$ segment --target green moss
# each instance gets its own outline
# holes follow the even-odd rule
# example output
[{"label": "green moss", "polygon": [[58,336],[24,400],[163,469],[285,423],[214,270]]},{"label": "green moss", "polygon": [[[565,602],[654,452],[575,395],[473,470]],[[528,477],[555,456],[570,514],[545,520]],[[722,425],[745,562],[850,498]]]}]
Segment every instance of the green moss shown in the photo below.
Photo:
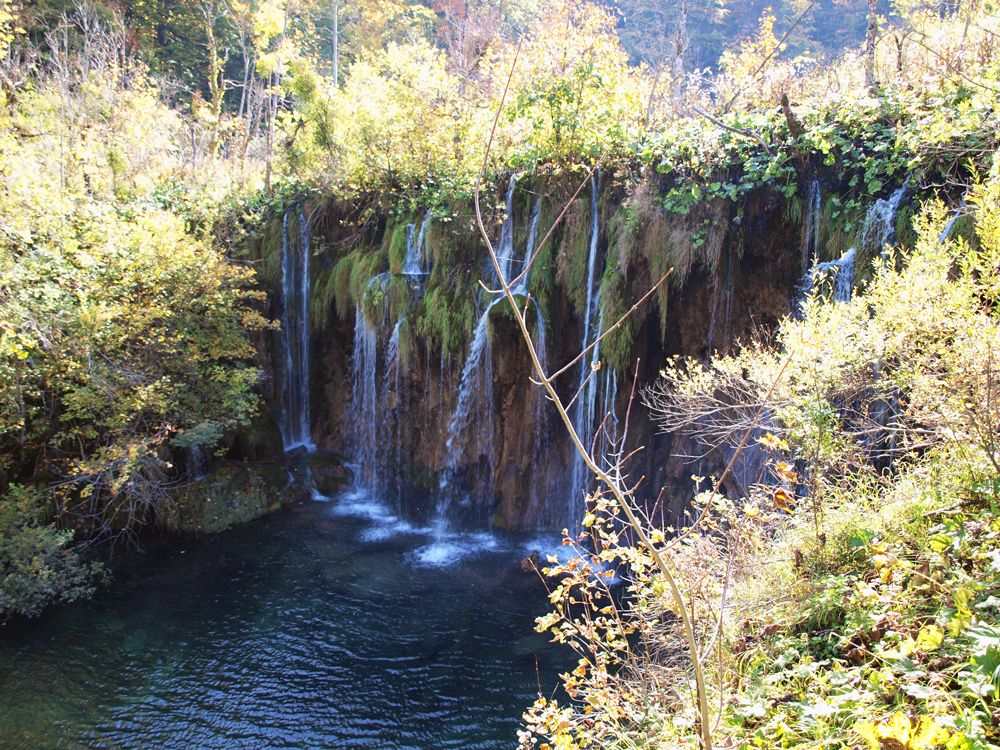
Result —
[{"label": "green moss", "polygon": [[398,351],[398,360],[399,366],[408,371],[412,366],[415,353],[414,346],[415,343],[409,316],[402,321],[399,328]]},{"label": "green moss", "polygon": [[357,259],[359,251],[355,250],[342,258],[332,269],[328,282],[328,286],[332,287],[332,293],[338,317],[346,320],[353,312],[355,305],[351,291],[351,277],[354,265]]},{"label": "green moss", "polygon": [[391,275],[386,273],[377,275],[369,280],[361,296],[363,312],[366,318],[373,326],[378,327],[385,323],[388,310],[388,292]]},{"label": "green moss", "polygon": [[270,468],[233,464],[223,466],[204,479],[174,491],[169,498],[157,505],[157,523],[169,531],[188,533],[213,533],[253,519],[277,509],[281,503],[281,491],[287,484],[287,476],[278,463]]},{"label": "green moss", "polygon": [[310,299],[310,314],[313,330],[320,332],[325,330],[333,307],[336,294],[336,266],[329,271],[320,273],[314,283],[313,293]]},{"label": "green moss", "polygon": [[908,251],[912,250],[917,242],[918,236],[913,227],[914,212],[910,205],[904,203],[899,209],[896,218],[895,226],[896,244]]},{"label": "green moss", "polygon": [[804,211],[804,201],[800,195],[797,193],[786,200],[784,211],[784,218],[786,223],[791,224],[796,224],[803,221]]},{"label": "green moss", "polygon": [[457,287],[442,284],[429,289],[415,312],[413,331],[428,343],[430,347],[439,348],[448,353],[460,352],[471,333],[473,326],[478,316],[471,292],[468,284]]},{"label": "green moss", "polygon": [[[530,271],[528,287],[532,297],[542,309],[547,311],[551,310],[555,291],[556,266],[553,252],[554,242],[551,237],[539,250]],[[555,218],[551,213],[546,201],[542,207],[539,222],[539,228],[536,243],[541,242]]]},{"label": "green moss", "polygon": [[584,200],[577,199],[566,214],[564,228],[561,234],[561,240],[556,260],[558,280],[571,303],[577,316],[585,315],[587,292],[586,288],[590,245],[591,221],[589,207]]},{"label": "green moss", "polygon": [[[606,328],[610,328],[615,322],[623,318],[634,303],[632,291],[625,277],[618,269],[616,254],[610,253],[602,281],[601,307]],[[639,310],[623,320],[620,325],[605,337],[601,344],[601,359],[605,365],[621,372],[626,372],[634,366],[634,349],[640,323]]]},{"label": "green moss", "polygon": [[388,253],[389,269],[392,273],[397,274],[401,273],[404,266],[407,250],[407,238],[408,232],[406,223],[404,222],[395,226],[390,235],[387,228],[387,236],[390,237],[387,249]]},{"label": "green moss", "polygon": [[387,259],[385,250],[362,252],[352,266],[350,274],[350,292],[351,298],[355,305],[364,301],[367,305],[366,294],[373,279],[380,273],[385,272],[387,264]]},{"label": "green moss", "polygon": [[822,250],[822,260],[830,260],[839,258],[851,247],[857,245],[860,233],[863,227],[865,213],[862,209],[854,207],[845,207],[840,199],[834,195],[824,202],[822,210],[820,246]]},{"label": "green moss", "polygon": [[435,215],[435,219],[429,226],[426,238],[428,259],[436,266],[441,266],[449,271],[460,265],[467,264],[483,257],[485,253],[485,247],[475,222],[474,209],[466,205],[449,214]]},{"label": "green moss", "polygon": [[396,322],[406,311],[410,304],[412,293],[410,283],[403,275],[393,274],[388,280],[386,291],[389,319]]},{"label": "green moss", "polygon": [[978,251],[980,247],[980,242],[979,237],[976,231],[976,219],[975,215],[969,214],[964,214],[957,219],[953,225],[950,237],[953,240],[963,239],[972,250]]},{"label": "green moss", "polygon": [[281,253],[283,241],[283,229],[281,220],[273,219],[264,225],[257,241],[253,243],[251,254],[258,279],[265,286],[275,290],[280,289],[282,281]]}]

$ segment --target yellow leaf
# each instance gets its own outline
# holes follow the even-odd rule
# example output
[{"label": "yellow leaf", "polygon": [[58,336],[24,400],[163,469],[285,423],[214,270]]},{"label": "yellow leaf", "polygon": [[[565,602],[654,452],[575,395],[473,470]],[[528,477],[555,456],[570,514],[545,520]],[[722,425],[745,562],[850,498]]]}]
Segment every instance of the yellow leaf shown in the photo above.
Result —
[{"label": "yellow leaf", "polygon": [[925,625],[920,631],[917,637],[917,643],[921,650],[928,651],[933,651],[938,649],[943,642],[944,634],[936,625]]},{"label": "yellow leaf", "polygon": [[797,473],[793,464],[779,461],[775,466],[775,470],[779,477],[788,482],[795,482],[797,479]]},{"label": "yellow leaf", "polygon": [[793,512],[790,504],[795,502],[795,498],[784,488],[778,488],[774,491],[773,500],[774,506],[775,508],[789,513]]}]

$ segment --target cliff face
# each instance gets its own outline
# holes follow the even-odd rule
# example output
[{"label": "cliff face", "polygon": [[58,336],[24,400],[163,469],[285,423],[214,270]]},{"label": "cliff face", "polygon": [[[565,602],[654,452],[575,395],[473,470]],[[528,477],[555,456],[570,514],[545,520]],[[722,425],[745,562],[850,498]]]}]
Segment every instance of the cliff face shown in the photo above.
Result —
[{"label": "cliff face", "polygon": [[[580,512],[584,488],[570,441],[554,409],[532,382],[528,352],[506,302],[497,303],[477,285],[497,286],[467,204],[405,214],[383,202],[364,205],[332,199],[304,206],[310,234],[309,404],[312,441],[322,450],[350,457],[357,481],[416,520],[429,520],[445,506],[452,520],[510,528],[563,527]],[[741,207],[720,202],[686,216],[669,217],[658,205],[656,183],[608,173],[585,189],[536,260],[518,298],[531,294],[529,321],[551,372],[560,368],[642,296],[670,266],[676,270],[622,327],[600,343],[599,370],[589,356],[558,378],[558,389],[568,403],[579,390],[573,418],[599,450],[610,448],[606,434],[622,435],[630,394],[653,382],[666,356],[705,357],[770,330],[786,314],[802,271],[803,220],[789,221],[785,198],[763,192]],[[652,500],[663,485],[668,489],[657,513],[676,517],[690,496],[690,475],[721,471],[719,454],[691,462],[703,450],[657,431],[637,397],[630,410],[625,453],[643,447],[628,467]],[[576,186],[554,176],[498,185],[489,203],[494,242],[512,277],[521,272],[528,247],[536,248]],[[287,221],[282,244],[274,230],[255,248],[279,318],[284,303],[276,254],[295,240]],[[283,377],[281,336],[272,339],[270,403],[278,409]]]}]

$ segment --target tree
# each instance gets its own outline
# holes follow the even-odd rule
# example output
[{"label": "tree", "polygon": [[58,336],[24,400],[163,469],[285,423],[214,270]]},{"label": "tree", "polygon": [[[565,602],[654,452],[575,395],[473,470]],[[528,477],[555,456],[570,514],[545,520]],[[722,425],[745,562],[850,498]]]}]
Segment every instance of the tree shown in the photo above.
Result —
[{"label": "tree", "polygon": [[876,85],[875,66],[875,55],[878,33],[877,0],[868,0],[867,28],[865,46],[865,84],[869,91],[874,91]]},{"label": "tree", "polygon": [[225,91],[225,80],[223,74],[225,59],[220,59],[215,29],[217,23],[229,14],[229,8],[223,3],[215,2],[215,0],[203,0],[198,4],[204,18],[204,26],[208,56],[208,82],[210,94],[210,137],[208,149],[210,159],[214,159],[217,153],[220,122],[222,117],[223,98]]}]

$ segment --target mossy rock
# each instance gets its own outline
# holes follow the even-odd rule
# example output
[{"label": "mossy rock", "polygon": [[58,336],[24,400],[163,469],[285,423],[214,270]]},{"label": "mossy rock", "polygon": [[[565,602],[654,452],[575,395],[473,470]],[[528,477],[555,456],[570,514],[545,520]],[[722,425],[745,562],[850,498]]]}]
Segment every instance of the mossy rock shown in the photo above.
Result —
[{"label": "mossy rock", "polygon": [[247,424],[224,436],[221,446],[228,450],[227,456],[238,460],[247,459],[252,462],[282,461],[284,454],[283,439],[275,408],[262,408],[258,414]]},{"label": "mossy rock", "polygon": [[224,464],[203,479],[180,488],[173,492],[169,499],[159,504],[157,510],[157,524],[168,531],[183,533],[213,533],[254,519],[278,509],[283,502],[288,479],[282,465],[263,467],[231,462]]},{"label": "mossy rock", "polygon": [[344,458],[338,454],[332,453],[325,453],[317,451],[309,455],[308,463],[314,485],[317,491],[327,497],[331,497],[337,493],[349,479],[350,473],[345,465]]}]

